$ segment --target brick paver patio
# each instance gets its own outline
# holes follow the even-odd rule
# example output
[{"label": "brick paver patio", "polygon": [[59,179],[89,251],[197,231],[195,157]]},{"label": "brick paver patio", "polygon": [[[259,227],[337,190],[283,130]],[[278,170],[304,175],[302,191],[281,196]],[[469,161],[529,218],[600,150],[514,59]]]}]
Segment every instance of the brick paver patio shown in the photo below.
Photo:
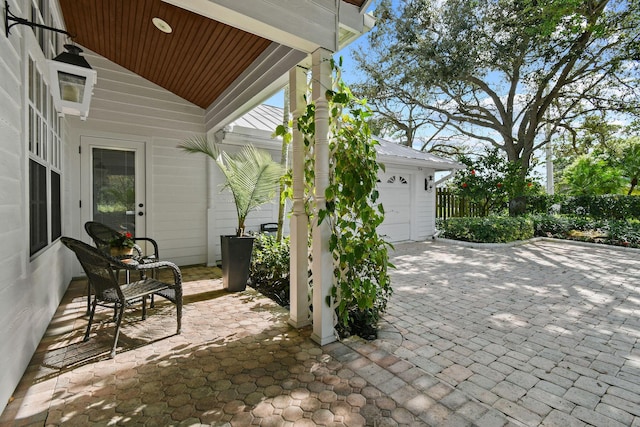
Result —
[{"label": "brick paver patio", "polygon": [[13,398],[0,418],[0,425],[218,425],[347,426],[446,425],[459,426],[550,425],[640,426],[640,251],[621,251],[598,246],[581,246],[544,241],[511,248],[497,247],[474,248],[438,241],[397,245],[393,260],[398,269],[392,273],[395,291],[378,340],[369,342],[354,338],[320,348],[309,339],[310,329],[296,330],[286,324],[287,311],[252,290],[232,295],[222,290],[217,269],[185,268],[183,334],[172,335],[176,324],[172,305],[159,303],[142,322],[136,312],[126,315],[115,360],[107,358],[113,328],[106,310],[88,343],[81,343],[86,320],[83,281],[73,282]]},{"label": "brick paver patio", "polygon": [[395,292],[386,317],[386,332],[375,344],[450,385],[467,398],[475,399],[492,408],[473,418],[478,425],[500,425],[499,414],[503,414],[525,425],[574,426],[580,425],[613,426],[640,426],[640,251],[546,241],[514,247],[468,247],[440,242],[434,243],[413,243],[399,246],[393,258],[398,271],[393,274]]}]

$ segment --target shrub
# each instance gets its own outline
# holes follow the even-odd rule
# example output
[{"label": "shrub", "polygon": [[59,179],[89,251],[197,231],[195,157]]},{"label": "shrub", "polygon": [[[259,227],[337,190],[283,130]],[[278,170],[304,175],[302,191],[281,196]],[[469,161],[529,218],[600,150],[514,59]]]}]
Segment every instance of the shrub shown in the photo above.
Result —
[{"label": "shrub", "polygon": [[553,209],[553,205],[561,205],[562,201],[564,200],[564,196],[556,194],[552,195],[546,194],[541,194],[539,195],[531,195],[527,197],[526,206],[527,212],[531,214],[545,214],[550,213]]},{"label": "shrub", "polygon": [[559,195],[536,195],[527,197],[527,212],[534,214],[545,214],[552,213],[552,207],[557,204],[560,208],[559,213],[566,215],[572,215],[589,216],[596,219],[640,219],[640,197],[636,196],[616,195],[602,195],[598,196],[594,195],[572,196]]},{"label": "shrub", "polygon": [[569,216],[565,215],[552,215],[540,214],[531,216],[534,224],[535,235],[543,237],[567,238],[570,232],[575,230],[580,231],[601,230],[606,228],[606,221],[597,220],[589,217],[573,215]]},{"label": "shrub", "polygon": [[250,271],[250,285],[265,295],[273,299],[279,304],[285,307],[289,305],[290,269],[290,256],[289,237],[285,237],[279,243],[275,236],[265,233],[256,235],[252,257]]},{"label": "shrub", "polygon": [[595,219],[587,216],[579,215],[562,215],[536,214],[525,218],[501,217],[497,216],[481,218],[452,218],[445,220],[438,220],[438,227],[442,232],[442,237],[466,241],[486,243],[501,243],[530,238],[534,236],[574,240],[627,247],[640,248],[640,220]]},{"label": "shrub", "polygon": [[640,248],[640,221],[636,220],[612,220],[608,222],[609,237],[607,243],[620,246]]},{"label": "shrub", "polygon": [[502,243],[520,240],[528,239],[534,236],[533,222],[530,218],[524,217],[489,216],[481,218],[450,218],[439,222],[439,227],[442,231],[442,237],[472,242],[495,243]]},{"label": "shrub", "polygon": [[532,215],[532,219],[534,224],[534,235],[541,237],[549,237],[564,238],[573,227],[573,222],[568,217],[555,215],[537,214],[539,215]]},{"label": "shrub", "polygon": [[595,219],[583,216],[551,215],[533,215],[532,219],[534,223],[535,233],[536,236],[576,240],[614,245],[628,247],[640,247],[640,221],[637,220]]},{"label": "shrub", "polygon": [[562,206],[561,213],[568,214],[578,214],[588,215],[594,218],[610,219],[611,218],[617,219],[640,218],[640,197],[636,196],[608,195],[603,196],[587,196],[567,197]]},{"label": "shrub", "polygon": [[480,155],[473,159],[464,155],[459,157],[459,161],[467,166],[466,171],[460,171],[456,174],[451,187],[456,194],[467,199],[479,207],[481,216],[494,215],[501,215],[508,209],[511,216],[520,215],[525,206],[519,202],[524,196],[539,193],[541,189],[540,185],[530,177],[523,177],[521,167],[518,163],[510,162],[501,154],[497,148],[486,149],[484,154]]}]

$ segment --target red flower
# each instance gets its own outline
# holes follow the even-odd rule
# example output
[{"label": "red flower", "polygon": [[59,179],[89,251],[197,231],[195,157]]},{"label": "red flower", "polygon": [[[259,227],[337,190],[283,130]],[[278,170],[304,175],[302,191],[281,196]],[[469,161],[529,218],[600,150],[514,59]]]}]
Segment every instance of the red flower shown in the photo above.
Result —
[{"label": "red flower", "polygon": [[499,188],[502,187],[502,183],[497,183],[497,187]]},{"label": "red flower", "polygon": [[135,245],[132,234],[129,232],[124,232],[119,234],[109,241],[109,247],[120,247],[133,248]]},{"label": "red flower", "polygon": [[471,173],[473,175],[475,175],[476,171],[475,173],[475,170],[471,170],[470,174]]},{"label": "red flower", "polygon": [[465,182],[462,183],[462,188],[466,188],[467,187],[467,183]]},{"label": "red flower", "polygon": [[531,187],[532,185],[531,181],[530,183],[529,181],[527,184],[528,187]]}]

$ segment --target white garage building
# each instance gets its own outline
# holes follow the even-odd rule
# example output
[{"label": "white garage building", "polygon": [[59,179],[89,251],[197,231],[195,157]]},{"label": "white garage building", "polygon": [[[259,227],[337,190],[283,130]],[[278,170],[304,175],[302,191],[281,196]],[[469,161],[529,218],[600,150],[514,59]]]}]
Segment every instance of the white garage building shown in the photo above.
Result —
[{"label": "white garage building", "polygon": [[[377,147],[378,161],[384,164],[386,170],[379,175],[379,185],[380,199],[385,209],[385,220],[379,230],[391,242],[426,240],[435,233],[435,172],[464,168],[462,164],[378,138],[379,143]],[[235,121],[216,134],[216,140],[224,150],[233,151],[239,147],[251,143],[257,147],[269,150],[276,161],[280,159],[281,141],[272,137],[273,132],[282,121],[283,110],[279,107],[260,105]],[[220,260],[219,235],[232,233],[235,229],[236,219],[232,200],[224,193],[210,196],[215,200],[210,205],[208,219],[209,263],[212,264]],[[246,225],[249,230],[259,230],[261,224],[277,221],[277,205],[275,204],[251,214]],[[220,172],[216,171],[211,174],[214,184],[222,182]],[[216,184],[209,188],[218,188]],[[284,229],[288,232],[288,223]]]}]

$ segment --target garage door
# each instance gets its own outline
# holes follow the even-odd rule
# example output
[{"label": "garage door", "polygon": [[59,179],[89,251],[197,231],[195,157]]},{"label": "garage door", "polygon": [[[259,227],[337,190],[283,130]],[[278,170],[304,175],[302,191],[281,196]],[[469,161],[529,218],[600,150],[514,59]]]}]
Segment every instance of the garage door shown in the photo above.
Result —
[{"label": "garage door", "polygon": [[378,228],[378,233],[386,236],[387,241],[394,242],[410,240],[411,216],[411,208],[409,175],[398,173],[388,173],[383,175],[378,183],[378,188],[380,196],[380,201],[383,205],[385,210],[385,220]]}]

